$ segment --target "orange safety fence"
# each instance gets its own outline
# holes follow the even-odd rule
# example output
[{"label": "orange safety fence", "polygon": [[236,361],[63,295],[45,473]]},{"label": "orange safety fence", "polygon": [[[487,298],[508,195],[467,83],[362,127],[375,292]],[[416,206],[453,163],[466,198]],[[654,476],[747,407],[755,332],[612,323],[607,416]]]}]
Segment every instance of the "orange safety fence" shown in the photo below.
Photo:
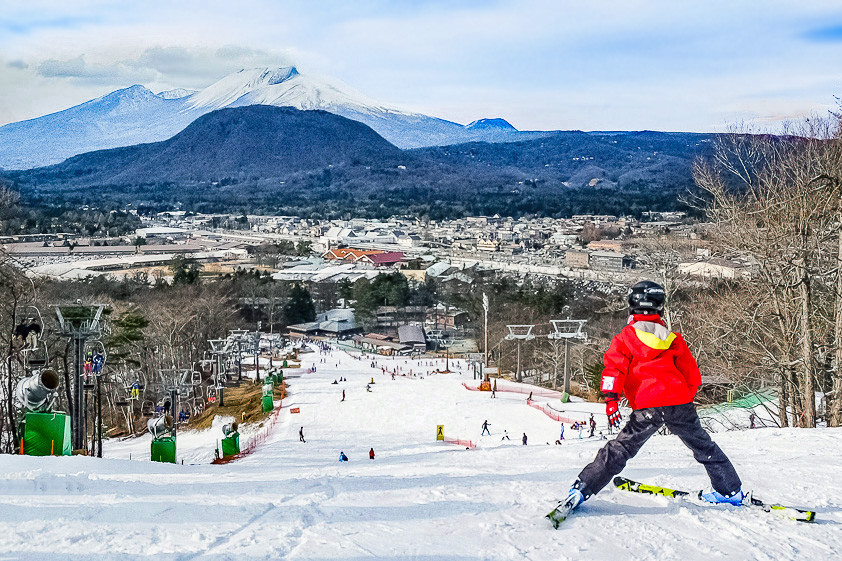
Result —
[{"label": "orange safety fence", "polygon": [[556,421],[569,423],[580,422],[578,419],[572,419],[568,417],[564,417],[554,410],[546,406],[537,403],[533,401],[526,401],[527,405],[534,408],[539,410],[552,419]]},{"label": "orange safety fence", "polygon": [[464,440],[456,438],[450,438],[446,436],[444,438],[444,442],[450,444],[455,444],[461,446],[472,449],[476,448],[476,444],[473,442],[468,440]]}]

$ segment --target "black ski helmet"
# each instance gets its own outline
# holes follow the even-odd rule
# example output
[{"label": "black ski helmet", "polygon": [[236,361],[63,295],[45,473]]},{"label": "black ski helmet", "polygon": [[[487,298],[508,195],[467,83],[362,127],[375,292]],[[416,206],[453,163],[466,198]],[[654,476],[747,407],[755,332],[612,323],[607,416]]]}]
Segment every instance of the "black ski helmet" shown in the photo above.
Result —
[{"label": "black ski helmet", "polygon": [[661,314],[663,310],[665,301],[665,292],[663,286],[651,281],[641,281],[632,286],[629,290],[628,295],[628,303],[632,314],[649,314],[654,313]]}]

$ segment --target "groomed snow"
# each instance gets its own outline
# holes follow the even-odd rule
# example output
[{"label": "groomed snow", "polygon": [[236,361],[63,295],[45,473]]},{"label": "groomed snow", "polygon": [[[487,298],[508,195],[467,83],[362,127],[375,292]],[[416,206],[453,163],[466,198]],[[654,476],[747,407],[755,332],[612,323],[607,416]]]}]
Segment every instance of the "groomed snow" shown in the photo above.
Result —
[{"label": "groomed snow", "polygon": [[[79,457],[45,458],[0,455],[0,559],[73,560],[168,559],[420,560],[586,560],[839,559],[842,516],[842,430],[763,429],[715,434],[715,439],[733,460],[744,481],[762,499],[817,508],[818,522],[805,525],[747,509],[702,506],[606,489],[584,504],[557,532],[543,518],[602,444],[596,439],[581,439],[568,425],[563,445],[554,445],[559,425],[525,403],[525,394],[466,391],[461,382],[476,383],[465,366],[455,373],[417,376],[422,369],[443,368],[443,360],[431,367],[378,357],[378,364],[413,371],[417,377],[391,377],[340,350],[329,355],[303,354],[303,367],[316,365],[317,371],[288,379],[289,395],[269,440],[248,457],[226,465],[208,465],[222,421],[209,431],[179,433],[178,454],[184,465],[149,463],[149,439],[109,443],[105,459]],[[705,472],[674,436],[654,436],[623,473],[629,477],[688,490],[707,486]],[[537,398],[574,416],[602,412],[602,406]],[[475,449],[435,442],[436,424],[444,424],[446,435],[478,442]],[[481,424],[487,418],[493,435],[480,438]],[[351,458],[346,464],[337,461],[340,449]],[[375,382],[370,393],[364,388],[373,376]],[[373,447],[377,458],[369,461],[368,448]],[[307,443],[297,440],[302,425]],[[504,428],[513,440],[500,441]],[[529,445],[519,443],[525,431]],[[348,382],[331,384],[342,375]]]}]

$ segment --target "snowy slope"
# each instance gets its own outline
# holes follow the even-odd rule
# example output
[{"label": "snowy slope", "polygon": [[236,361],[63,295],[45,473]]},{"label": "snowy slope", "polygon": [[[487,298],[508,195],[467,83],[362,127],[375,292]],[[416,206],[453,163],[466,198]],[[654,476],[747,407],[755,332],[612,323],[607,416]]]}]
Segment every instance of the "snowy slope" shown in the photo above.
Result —
[{"label": "snowy slope", "polygon": [[[547,445],[558,437],[558,424],[525,403],[524,394],[499,392],[493,401],[487,393],[466,390],[461,383],[475,384],[470,372],[416,376],[435,367],[378,358],[379,365],[417,374],[392,378],[362,361],[338,351],[332,355],[305,354],[304,367],[314,363],[319,371],[288,378],[289,394],[271,438],[252,455],[228,465],[188,464],[203,457],[219,434],[214,430],[179,437],[179,457],[187,460],[183,466],[148,463],[148,441],[113,443],[106,448],[106,459],[0,456],[0,550],[4,559],[160,559],[421,560],[593,560],[832,559],[840,557],[839,526],[842,522],[842,487],[838,475],[842,459],[842,430],[767,429],[716,434],[716,440],[733,460],[745,482],[759,497],[818,508],[818,523],[800,524],[755,511],[700,506],[606,489],[586,503],[556,532],[543,517],[601,445],[599,441],[578,438],[568,429],[563,445]],[[625,470],[629,477],[690,489],[706,486],[704,471],[675,437],[655,436]],[[476,450],[435,442],[435,425],[444,424],[446,435],[479,442]],[[572,416],[603,410],[597,405],[542,400]],[[488,419],[493,435],[480,438],[481,422]],[[340,449],[350,457],[348,464],[336,461]],[[518,437],[526,431],[530,444],[522,447]],[[367,457],[370,446],[378,455],[373,462]],[[500,441],[504,428],[514,440]],[[364,385],[373,377],[375,382],[369,394]],[[297,440],[302,425],[307,443]],[[331,384],[342,375],[347,383]]]}]

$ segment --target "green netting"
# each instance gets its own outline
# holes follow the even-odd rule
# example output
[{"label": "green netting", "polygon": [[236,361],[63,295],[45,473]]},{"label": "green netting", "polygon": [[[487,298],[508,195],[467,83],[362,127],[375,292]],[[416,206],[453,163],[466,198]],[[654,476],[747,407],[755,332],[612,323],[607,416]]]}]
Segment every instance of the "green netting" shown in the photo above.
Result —
[{"label": "green netting", "polygon": [[25,417],[24,434],[24,454],[32,456],[65,455],[71,455],[72,451],[69,416],[61,413],[27,413]]},{"label": "green netting", "polygon": [[151,460],[156,462],[171,463],[176,463],[176,441],[171,437],[165,437],[151,441]]},{"label": "green netting", "polygon": [[768,389],[760,392],[752,392],[737,399],[733,399],[730,403],[721,403],[718,407],[733,408],[741,408],[748,409],[753,408],[763,403],[777,399],[776,391],[772,389]]},{"label": "green netting", "polygon": [[239,440],[239,434],[235,433],[232,436],[222,439],[222,456],[225,457],[232,456],[240,453]]}]

